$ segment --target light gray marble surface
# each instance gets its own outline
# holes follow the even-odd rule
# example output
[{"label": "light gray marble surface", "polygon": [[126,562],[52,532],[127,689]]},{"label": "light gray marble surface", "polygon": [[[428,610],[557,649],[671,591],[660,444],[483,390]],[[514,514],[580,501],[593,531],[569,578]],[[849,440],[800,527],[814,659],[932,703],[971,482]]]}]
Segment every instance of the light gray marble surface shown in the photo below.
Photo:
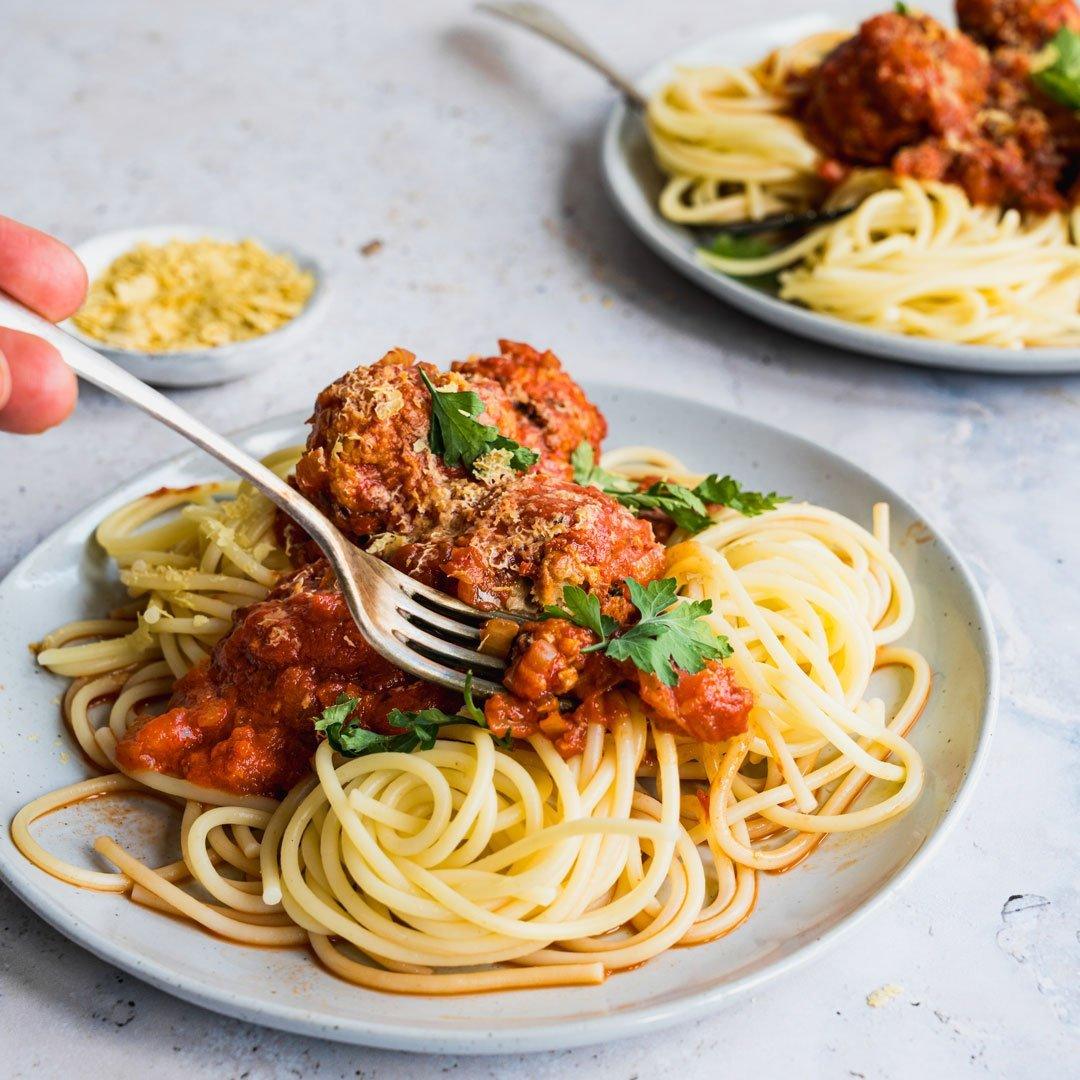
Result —
[{"label": "light gray marble surface", "polygon": [[[336,293],[329,318],[303,351],[275,370],[221,390],[179,393],[183,405],[226,429],[294,408],[342,370],[399,343],[437,361],[488,348],[500,334],[554,347],[582,377],[659,382],[794,430],[849,456],[918,502],[968,556],[997,620],[1003,663],[1003,710],[988,771],[965,820],[927,873],[826,957],[707,1020],[643,1040],[531,1058],[419,1058],[287,1036],[212,1015],[153,990],[82,953],[3,892],[0,901],[0,1072],[8,1076],[430,1077],[437,1076],[672,1078],[726,1075],[895,1077],[1076,1075],[1080,1016],[1076,820],[1080,494],[1080,380],[964,377],[839,355],[752,323],[691,288],[649,255],[616,219],[599,185],[595,143],[611,97],[602,85],[562,56],[453,2],[144,3],[4,0],[0,81],[0,210],[76,241],[108,228],[169,221],[204,222],[291,237],[329,263]],[[70,424],[39,439],[0,438],[0,574],[74,511],[127,474],[180,448],[173,435],[90,389]],[[696,33],[753,20],[754,6],[677,0],[667,3],[583,1],[562,9],[633,72]],[[868,1008],[867,993],[890,982],[904,991],[884,1008]],[[791,14],[811,4],[775,0],[769,12]],[[382,250],[364,257],[359,248],[377,238]]]}]

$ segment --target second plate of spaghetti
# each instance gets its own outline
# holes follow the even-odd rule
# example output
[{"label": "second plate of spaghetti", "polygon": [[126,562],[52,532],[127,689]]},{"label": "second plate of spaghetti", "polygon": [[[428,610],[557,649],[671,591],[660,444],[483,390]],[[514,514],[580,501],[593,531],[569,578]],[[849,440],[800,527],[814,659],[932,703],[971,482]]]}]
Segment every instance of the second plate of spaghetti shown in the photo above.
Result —
[{"label": "second plate of spaghetti", "polygon": [[[1032,26],[1027,39],[998,44],[965,6],[967,36],[958,32],[951,3],[880,9],[866,3],[842,3],[818,14],[771,22],[700,41],[651,70],[639,83],[650,100],[646,122],[620,103],[605,130],[602,152],[604,178],[619,210],[642,239],[686,277],[753,316],[819,342],[911,363],[1005,373],[1068,372],[1080,369],[1080,214],[1075,205],[1080,120],[1041,90],[1036,69],[1052,57],[1033,43],[1054,34],[1051,26]],[[805,232],[736,238],[724,234],[724,222],[851,205],[855,211]],[[956,88],[956,100],[929,87],[925,104],[903,98],[920,80],[888,74],[922,64]],[[1064,12],[1080,27],[1080,10]]]},{"label": "second plate of spaghetti", "polygon": [[132,479],[41,545],[0,585],[7,710],[0,804],[12,827],[0,841],[0,874],[25,901],[73,940],[156,985],[211,1008],[273,1026],[373,1045],[433,1051],[533,1050],[595,1042],[690,1018],[806,958],[874,905],[926,860],[968,795],[987,745],[997,683],[992,635],[979,594],[954,553],[901,498],[850,464],[789,434],[698,403],[610,386],[587,396],[551,355],[503,341],[500,354],[439,372],[400,350],[346,375],[320,394],[309,433],[296,418],[262,424],[241,440],[380,555],[476,604],[529,616],[523,628],[501,619],[489,626],[487,647],[507,653],[506,692],[479,703],[405,677],[363,647],[321,562],[257,494],[222,478],[196,453]]}]

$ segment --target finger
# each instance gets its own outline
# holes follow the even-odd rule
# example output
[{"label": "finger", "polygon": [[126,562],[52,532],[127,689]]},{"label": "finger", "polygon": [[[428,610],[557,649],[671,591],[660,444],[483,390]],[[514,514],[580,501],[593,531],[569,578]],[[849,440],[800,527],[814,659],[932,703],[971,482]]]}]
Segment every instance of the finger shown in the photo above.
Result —
[{"label": "finger", "polygon": [[[6,373],[8,388],[6,403],[0,405],[0,430],[22,434],[38,433],[59,423],[67,417],[74,407],[77,395],[77,381],[73,372],[64,364],[55,348],[38,337],[0,327],[0,366]],[[3,401],[3,384],[4,376],[0,376],[0,401]]]},{"label": "finger", "polygon": [[77,256],[63,243],[44,233],[0,215],[0,288],[52,321],[59,321],[76,311],[85,297],[87,286],[87,274]]},{"label": "finger", "polygon": [[0,354],[0,414],[10,399],[11,389],[11,379],[6,359],[1,351]]}]

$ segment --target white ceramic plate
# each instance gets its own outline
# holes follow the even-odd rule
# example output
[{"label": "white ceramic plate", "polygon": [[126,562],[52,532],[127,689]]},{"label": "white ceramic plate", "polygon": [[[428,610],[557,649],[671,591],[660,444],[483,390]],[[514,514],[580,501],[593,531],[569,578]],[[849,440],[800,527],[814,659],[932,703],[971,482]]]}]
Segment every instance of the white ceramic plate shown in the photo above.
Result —
[{"label": "white ceramic plate", "polygon": [[74,250],[86,268],[91,282],[101,275],[115,259],[141,243],[160,245],[175,239],[191,241],[206,238],[230,242],[254,239],[270,252],[290,255],[299,267],[315,276],[315,289],[299,315],[278,329],[248,340],[204,349],[155,353],[112,347],[85,334],[69,319],[62,325],[68,332],[91,347],[107,355],[127,371],[151,385],[166,387],[193,387],[219,384],[232,381],[268,367],[296,349],[325,313],[329,294],[326,276],[318,262],[288,243],[249,232],[186,224],[123,229],[99,235],[77,246]]},{"label": "white ceramic plate", "polygon": [[[934,672],[934,693],[912,737],[927,767],[927,787],[908,815],[860,835],[831,837],[808,861],[781,877],[764,877],[755,914],[731,936],[705,945],[670,952],[633,971],[614,975],[603,986],[442,998],[399,999],[350,986],[325,973],[308,954],[238,947],[113,895],[87,892],[52,879],[22,859],[5,828],[0,835],[0,876],[24,901],[65,935],[102,958],[175,995],[224,1013],[274,1027],[368,1045],[436,1052],[525,1051],[573,1046],[637,1034],[698,1016],[812,957],[893,893],[927,861],[965,805],[987,750],[996,694],[996,657],[989,617],[974,583],[954,551],[906,502],[875,479],[825,449],[760,423],[696,402],[610,386],[592,388],[611,425],[610,446],[649,443],[668,448],[698,469],[729,471],[754,488],[775,489],[819,502],[868,525],[872,502],[886,498],[892,505],[896,554],[914,582],[918,615],[907,641],[928,655]],[[162,485],[182,485],[220,474],[209,459],[194,451],[143,473],[83,512],[35,549],[0,586],[0,656],[5,656],[0,697],[0,817],[5,823],[30,798],[86,776],[85,767],[60,720],[57,701],[65,682],[39,670],[26,646],[68,619],[101,612],[113,594],[103,555],[88,538],[104,514],[132,497]],[[106,830],[123,829],[123,817],[105,807],[85,804],[38,824],[46,841],[66,856],[82,860],[96,829],[88,817],[103,813]],[[257,455],[301,440],[301,413],[252,428],[238,441]],[[162,854],[152,829],[143,827],[130,840],[148,857]],[[141,799],[139,821],[151,800]]]},{"label": "white ceramic plate", "polygon": [[[920,365],[1009,374],[1080,372],[1080,348],[1035,348],[1019,350],[941,342],[861,327],[781,300],[766,291],[717,272],[700,262],[696,254],[702,233],[664,220],[656,207],[663,177],[654,161],[640,116],[619,102],[605,127],[602,145],[602,169],[607,188],[620,212],[642,240],[683,275],[741,311],[795,334],[844,349]],[[661,89],[679,65],[744,64],[755,62],[775,48],[822,30],[854,25],[885,6],[841,1],[831,11],[760,23],[748,29],[722,34],[699,42],[654,66],[637,84],[647,95]],[[938,2],[920,4],[952,25],[955,21]]]}]

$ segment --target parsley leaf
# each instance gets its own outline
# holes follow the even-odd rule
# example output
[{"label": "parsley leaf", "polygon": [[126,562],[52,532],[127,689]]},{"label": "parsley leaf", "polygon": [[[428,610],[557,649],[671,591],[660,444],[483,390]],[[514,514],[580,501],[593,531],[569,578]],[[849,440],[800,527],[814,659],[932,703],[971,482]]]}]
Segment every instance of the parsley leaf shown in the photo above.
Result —
[{"label": "parsley leaf", "polygon": [[713,610],[711,600],[691,601],[675,604],[676,579],[665,579],[643,586],[631,579],[626,580],[632,601],[642,614],[641,620],[610,642],[605,651],[614,660],[630,660],[641,670],[655,675],[668,687],[678,683],[677,667],[691,674],[700,672],[709,660],[723,658],[732,654],[732,649],[727,639],[717,634],[702,618]]},{"label": "parsley leaf", "polygon": [[791,496],[782,496],[775,492],[763,493],[742,490],[742,486],[730,476],[719,477],[712,473],[695,487],[694,492],[704,503],[724,505],[748,517],[757,516],[789,500]]},{"label": "parsley leaf", "polygon": [[790,499],[775,492],[763,493],[747,491],[730,476],[709,475],[692,489],[669,481],[658,481],[642,491],[632,480],[596,466],[591,445],[582,441],[571,455],[575,482],[583,486],[594,486],[614,497],[625,506],[636,512],[655,510],[669,517],[679,526],[692,535],[713,523],[706,504],[724,505],[746,516],[756,516]]},{"label": "parsley leaf", "polygon": [[[634,579],[626,579],[626,584],[634,605],[639,611],[641,620],[646,621],[655,618],[674,603],[677,595],[677,581],[673,578],[664,578],[642,585]],[[711,602],[709,607],[705,609],[705,613],[711,612]]]},{"label": "parsley leaf", "polygon": [[628,478],[606,470],[594,464],[594,453],[592,445],[586,441],[581,441],[571,455],[574,482],[582,486],[593,486],[599,488],[609,494],[616,494],[636,491],[638,485]]},{"label": "parsley leaf", "polygon": [[911,10],[907,3],[902,2],[902,0],[898,0],[894,5],[894,9],[895,13],[906,16],[911,15]]},{"label": "parsley leaf", "polygon": [[442,391],[437,389],[421,367],[420,376],[430,395],[432,404],[428,443],[430,449],[449,466],[460,466],[471,469],[477,459],[493,450],[505,450],[509,452],[508,465],[517,472],[525,471],[539,460],[539,453],[503,436],[495,426],[479,423],[478,418],[484,410],[483,400],[474,391]]},{"label": "parsley leaf", "polygon": [[712,523],[706,506],[695,490],[667,481],[658,481],[642,492],[617,496],[620,502],[634,510],[657,510],[668,516],[679,526],[691,533],[697,533]]},{"label": "parsley leaf", "polygon": [[611,617],[601,614],[598,597],[575,585],[564,585],[563,594],[565,609],[554,605],[547,605],[544,609],[543,618],[562,618],[595,633],[600,640],[597,644],[589,647],[585,651],[595,651],[603,646],[607,640],[618,628],[618,621]]},{"label": "parsley leaf", "polygon": [[1080,111],[1080,34],[1063,26],[1037,57],[1031,75],[1032,81],[1043,93],[1071,109]]},{"label": "parsley leaf", "polygon": [[723,258],[742,259],[750,259],[759,258],[770,254],[775,250],[775,246],[761,236],[752,234],[744,235],[720,231],[713,239],[708,248],[712,253]]},{"label": "parsley leaf", "polygon": [[467,672],[463,692],[464,704],[460,714],[482,727],[486,726],[486,720],[483,712],[474,702],[472,695],[473,674],[471,670]]},{"label": "parsley leaf", "polygon": [[339,728],[346,722],[358,703],[358,699],[345,694],[341,693],[333,705],[326,707],[315,725],[316,731],[326,731],[332,728]]},{"label": "parsley leaf", "polygon": [[[341,694],[333,705],[326,708],[315,724],[316,731],[324,733],[334,750],[347,757],[357,757],[379,752],[411,752],[417,749],[430,749],[434,747],[440,726],[452,724],[473,723],[486,728],[482,711],[471,701],[471,675],[467,677],[465,714],[451,716],[436,707],[415,712],[392,709],[386,716],[387,725],[402,730],[387,734],[369,730],[348,721],[358,702],[357,698]],[[506,740],[497,740],[502,745],[507,745]]]},{"label": "parsley leaf", "polygon": [[702,670],[707,661],[731,655],[732,650],[727,638],[717,634],[702,618],[712,611],[711,600],[676,603],[677,581],[672,577],[643,585],[632,579],[625,580],[632,601],[641,616],[637,623],[620,631],[616,620],[601,614],[598,599],[576,586],[566,585],[563,590],[565,609],[550,604],[544,611],[544,618],[562,618],[596,633],[600,640],[582,651],[600,651],[615,660],[632,662],[639,670],[656,675],[665,685],[674,686],[678,680],[677,667],[692,674]]}]

